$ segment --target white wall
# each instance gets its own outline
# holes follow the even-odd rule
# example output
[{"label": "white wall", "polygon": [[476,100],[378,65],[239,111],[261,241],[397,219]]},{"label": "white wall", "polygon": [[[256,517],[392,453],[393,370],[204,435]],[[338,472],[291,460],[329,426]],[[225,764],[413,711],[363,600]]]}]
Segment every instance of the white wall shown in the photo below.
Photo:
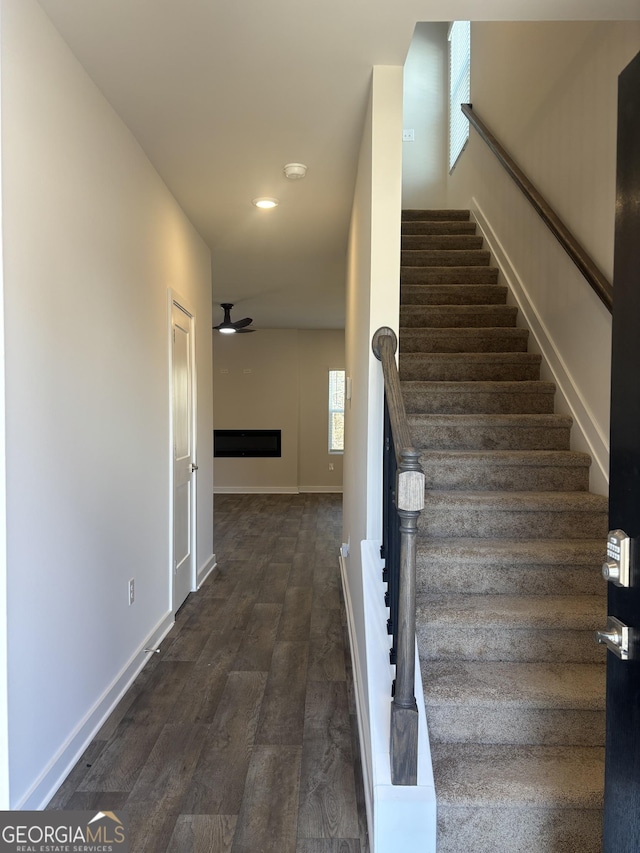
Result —
[{"label": "white wall", "polygon": [[214,385],[214,423],[216,429],[280,429],[282,433],[282,456],[278,458],[216,458],[214,468],[214,491],[219,492],[255,492],[342,491],[342,455],[328,453],[328,369],[344,369],[344,332],[340,330],[275,330],[261,329],[250,335],[213,335]]},{"label": "white wall", "polygon": [[447,190],[448,45],[447,36],[449,23],[417,23],[404,66],[403,109],[403,128],[414,130],[414,141],[403,141],[402,182],[402,208],[433,209],[445,207]]},{"label": "white wall", "polygon": [[[12,807],[42,807],[128,678],[144,661],[143,647],[171,624],[170,558],[168,288],[181,293],[195,309],[199,414],[198,569],[212,558],[211,361],[210,254],[125,126],[101,95],[33,0],[4,0],[2,40],[2,146],[4,273],[6,328],[7,488],[10,781]],[[136,601],[128,607],[128,578],[136,577]]]},{"label": "white wall", "polygon": [[344,564],[352,636],[366,779],[371,780],[372,746],[370,740],[367,671],[365,648],[366,615],[363,592],[363,573],[366,569],[362,556],[361,544],[368,540],[381,540],[381,481],[383,384],[380,364],[372,353],[370,340],[378,327],[386,325],[398,327],[401,191],[402,67],[378,66],[373,69],[371,96],[361,144],[349,240],[346,322],[346,371],[352,382],[352,398],[346,412],[346,444],[345,448],[343,541],[349,545]]},{"label": "white wall", "polygon": [[[640,48],[640,23],[547,22],[543,23],[472,23],[471,99],[477,112],[570,227],[608,277],[612,276],[615,190],[617,75]],[[592,489],[606,492],[608,467],[610,344],[610,315],[473,130],[468,145],[452,175],[449,187],[449,206],[477,208],[533,328],[550,368],[544,375],[558,382],[557,408],[571,413],[577,422],[572,435],[574,445],[593,454]]]}]

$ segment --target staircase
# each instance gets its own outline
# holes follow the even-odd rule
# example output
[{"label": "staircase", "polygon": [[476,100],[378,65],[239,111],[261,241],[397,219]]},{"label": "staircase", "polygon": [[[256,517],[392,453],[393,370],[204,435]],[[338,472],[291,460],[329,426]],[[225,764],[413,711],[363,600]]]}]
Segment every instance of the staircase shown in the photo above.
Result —
[{"label": "staircase", "polygon": [[600,574],[607,530],[607,499],[588,491],[589,456],[569,450],[570,417],[554,414],[554,384],[539,379],[540,356],[527,352],[528,332],[516,326],[517,309],[506,304],[507,288],[498,284],[498,275],[467,211],[409,211],[403,214],[399,365],[404,400],[415,445],[421,449],[427,489],[418,545],[417,631],[438,802],[438,853],[597,853],[600,849],[604,748],[604,651],[594,643],[593,631],[606,623],[606,586]]}]

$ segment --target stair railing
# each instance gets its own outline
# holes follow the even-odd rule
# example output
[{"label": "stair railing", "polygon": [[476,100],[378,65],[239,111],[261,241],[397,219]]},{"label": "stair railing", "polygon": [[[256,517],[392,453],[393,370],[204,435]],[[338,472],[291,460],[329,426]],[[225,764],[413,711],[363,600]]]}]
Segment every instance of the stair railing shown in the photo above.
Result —
[{"label": "stair railing", "polygon": [[390,743],[391,782],[395,785],[417,785],[418,713],[414,689],[415,667],[416,585],[416,542],[418,518],[424,506],[425,477],[419,461],[420,454],[413,446],[402,395],[398,370],[395,359],[398,338],[390,327],[380,327],[372,338],[372,350],[382,365],[385,393],[385,446],[383,466],[383,544],[381,552],[385,560],[384,578],[388,584],[387,605],[390,609],[388,629],[393,635],[391,661],[397,667],[391,710]]},{"label": "stair railing", "polygon": [[556,238],[600,299],[610,312],[612,311],[613,295],[613,288],[611,284],[563,221],[472,108],[472,104],[462,104],[460,108],[471,124],[491,150]]}]

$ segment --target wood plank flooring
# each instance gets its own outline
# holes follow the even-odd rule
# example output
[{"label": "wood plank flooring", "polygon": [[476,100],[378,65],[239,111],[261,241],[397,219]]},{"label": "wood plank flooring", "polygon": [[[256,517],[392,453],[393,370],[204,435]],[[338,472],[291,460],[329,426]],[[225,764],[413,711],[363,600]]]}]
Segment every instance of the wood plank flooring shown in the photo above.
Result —
[{"label": "wood plank flooring", "polygon": [[341,533],[341,496],[308,494],[302,495],[216,495],[214,521],[218,568],[197,593],[190,596],[178,614],[175,626],[111,715],[47,808],[121,810],[129,814],[131,853],[368,853],[367,835],[351,669],[338,562]]}]

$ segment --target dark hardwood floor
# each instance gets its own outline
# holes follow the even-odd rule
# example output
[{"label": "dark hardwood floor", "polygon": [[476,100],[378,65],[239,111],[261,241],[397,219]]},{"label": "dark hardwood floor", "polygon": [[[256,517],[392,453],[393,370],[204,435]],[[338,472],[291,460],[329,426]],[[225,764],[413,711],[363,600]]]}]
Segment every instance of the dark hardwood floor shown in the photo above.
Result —
[{"label": "dark hardwood floor", "polygon": [[121,810],[128,814],[132,853],[367,853],[368,845],[350,661],[338,560],[341,537],[341,495],[216,495],[215,500],[215,548],[219,566],[199,592],[191,595],[178,614],[175,626],[94,739],[47,808]]}]

